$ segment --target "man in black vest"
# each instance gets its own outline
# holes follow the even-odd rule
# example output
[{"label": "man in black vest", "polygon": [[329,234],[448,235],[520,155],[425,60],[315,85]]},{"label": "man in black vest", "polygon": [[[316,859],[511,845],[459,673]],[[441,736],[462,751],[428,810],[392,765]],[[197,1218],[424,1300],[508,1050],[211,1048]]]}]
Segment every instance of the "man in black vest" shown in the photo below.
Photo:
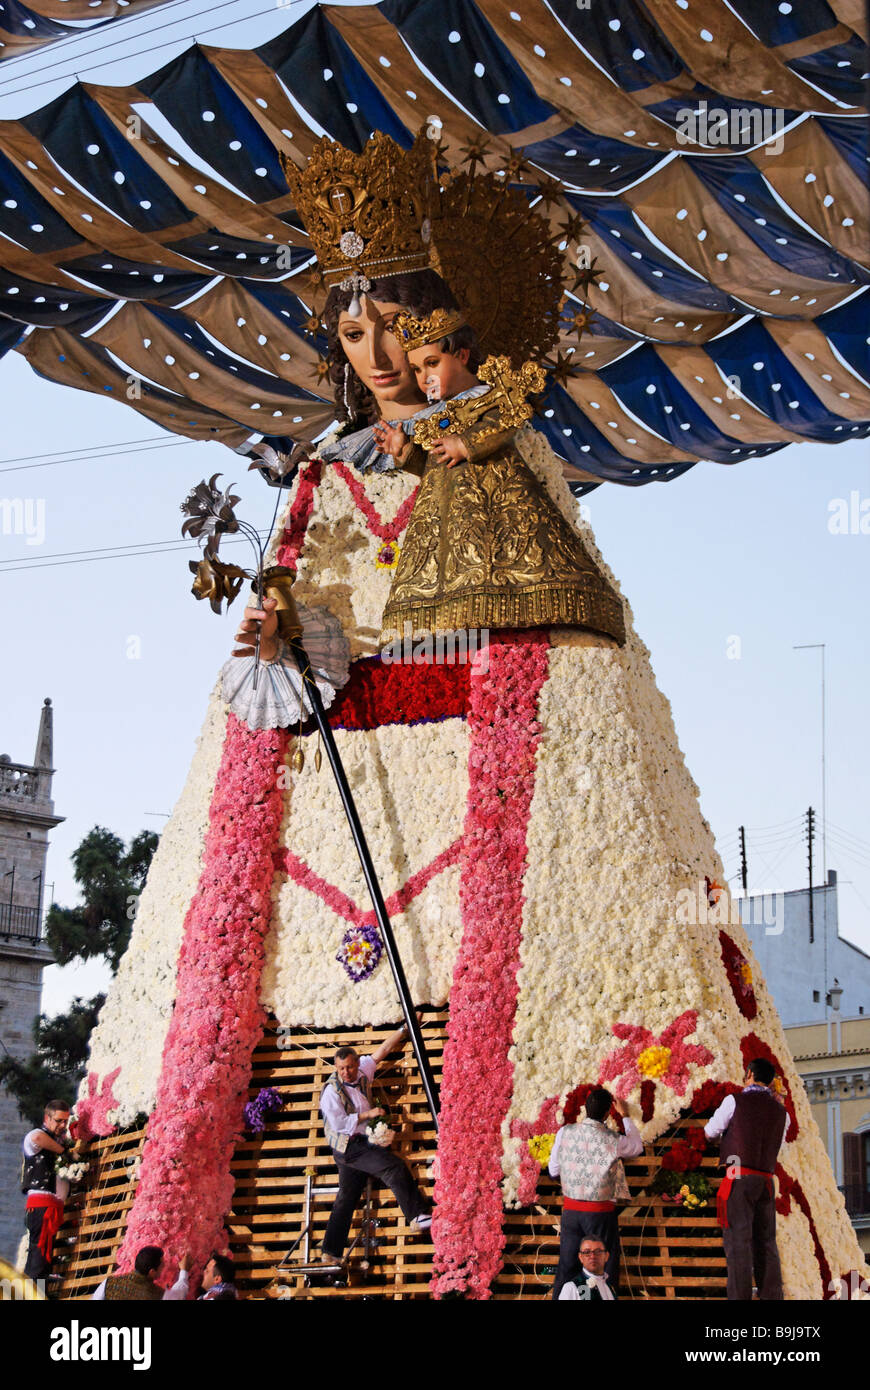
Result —
[{"label": "man in black vest", "polygon": [[49,1101],[45,1109],[42,1126],[29,1132],[23,1142],[22,1190],[26,1195],[25,1227],[30,1238],[24,1273],[34,1281],[50,1277],[54,1240],[62,1220],[67,1183],[62,1196],[57,1189],[56,1167],[57,1157],[72,1147],[67,1135],[70,1107],[62,1100]]},{"label": "man in black vest", "polygon": [[787,1122],[787,1111],[770,1089],[775,1076],[775,1067],[762,1057],[748,1063],[743,1092],[725,1098],[703,1130],[708,1139],[720,1138],[720,1154],[726,1170],[717,1198],[717,1213],[722,1230],[727,1264],[727,1296],[729,1300],[752,1300],[753,1272],[760,1300],[781,1301],[783,1297],[780,1263],[776,1243],[776,1221],[774,1173]]},{"label": "man in black vest", "polygon": [[382,1043],[372,1055],[361,1058],[352,1047],[340,1047],[335,1055],[335,1070],[323,1088],[320,1105],[327,1140],[339,1171],[339,1189],[325,1233],[322,1247],[324,1264],[337,1264],[341,1262],[355,1208],[370,1175],[391,1188],[408,1222],[419,1232],[432,1225],[426,1202],[407,1166],[389,1148],[370,1143],[367,1134],[367,1123],[382,1116],[384,1110],[371,1104],[371,1084],[378,1066],[403,1040],[407,1031],[404,1025]]}]

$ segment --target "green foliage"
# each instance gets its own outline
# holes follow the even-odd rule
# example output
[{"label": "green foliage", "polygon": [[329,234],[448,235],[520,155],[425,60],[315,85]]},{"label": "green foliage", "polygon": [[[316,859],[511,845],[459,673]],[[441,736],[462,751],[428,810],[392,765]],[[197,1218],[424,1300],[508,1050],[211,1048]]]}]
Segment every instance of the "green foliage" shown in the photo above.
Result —
[{"label": "green foliage", "polygon": [[73,1101],[86,1068],[89,1038],[106,996],[99,994],[89,1000],[75,999],[67,1012],[50,1017],[41,1013],[34,1023],[33,1034],[37,1050],[22,1062],[9,1056],[0,1057],[0,1082],[15,1099],[21,1115],[36,1125],[41,1123],[46,1103],[53,1099]]},{"label": "green foliage", "polygon": [[74,875],[84,900],[80,906],[69,908],[53,905],[46,917],[45,938],[58,963],[64,965],[74,960],[103,956],[114,973],[129,942],[139,894],[159,838],[151,831],[141,831],[126,848],[120,837],[97,825],[83,840],[72,856]]},{"label": "green foliage", "polygon": [[34,1127],[41,1125],[46,1104],[53,1099],[64,1100],[71,1104],[75,1097],[76,1085],[71,1079],[51,1070],[37,1054],[33,1054],[22,1062],[5,1055],[0,1058],[0,1083],[16,1101],[20,1115]]},{"label": "green foliage", "polygon": [[88,1055],[89,1038],[105,999],[105,994],[99,994],[86,1001],[76,998],[67,1012],[50,1017],[41,1014],[34,1025],[34,1036],[38,1053],[50,1068],[64,1075],[74,1075],[77,1082],[83,1073]]}]

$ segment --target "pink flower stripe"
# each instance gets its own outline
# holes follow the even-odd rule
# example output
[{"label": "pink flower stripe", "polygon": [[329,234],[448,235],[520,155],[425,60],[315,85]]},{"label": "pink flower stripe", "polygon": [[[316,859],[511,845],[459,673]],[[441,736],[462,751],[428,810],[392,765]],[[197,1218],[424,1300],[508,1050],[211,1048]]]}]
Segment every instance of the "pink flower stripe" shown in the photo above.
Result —
[{"label": "pink flower stripe", "polygon": [[[285,847],[274,855],[276,868],[284,870],[293,881],[319,897],[336,914],[357,927],[373,921],[372,909],[363,910],[338,888],[322,879],[302,860]],[[434,877],[459,860],[463,842],[460,836],[428,865],[410,877],[403,886],[389,897],[385,903],[388,915],[392,916],[402,912],[423,890]]]},{"label": "pink flower stripe", "polygon": [[302,549],[307,529],[313,509],[315,492],[321,481],[323,472],[323,462],[316,459],[309,462],[307,466],[300,470],[300,477],[296,495],[290,509],[290,514],[276,553],[276,560],[278,564],[294,569]]},{"label": "pink flower stripe", "polygon": [[487,1299],[502,1262],[502,1125],[512,1094],[513,1068],[508,1056],[516,1007],[528,822],[541,729],[537,717],[538,696],[548,672],[548,633],[494,633],[489,652],[489,672],[472,666],[468,720],[471,744],[460,897],[464,931],[453,979],[441,1098],[440,1171],[435,1189],[433,1293],[437,1298],[455,1292],[477,1300]]},{"label": "pink flower stripe", "polygon": [[120,1270],[130,1270],[136,1252],[144,1245],[161,1245],[167,1254],[166,1280],[174,1279],[180,1254],[189,1249],[198,1274],[214,1249],[226,1248],[222,1222],[234,1193],[229,1161],[243,1130],[243,1110],[250,1080],[253,1050],[261,1035],[264,1017],[259,998],[265,939],[272,912],[273,854],[281,824],[282,800],[278,776],[286,751],[287,733],[282,730],[250,731],[231,714],[211,805],[200,879],[186,919],[178,966],[176,1003],[164,1048],[156,1104],[145,1145],[140,1180],[118,1261]]},{"label": "pink flower stripe", "polygon": [[417,494],[418,488],[402,503],[392,522],[384,522],[370,500],[360,479],[341,460],[337,460],[331,465],[346,484],[358,509],[365,518],[371,533],[383,541],[390,542],[398,540],[407,525]]},{"label": "pink flower stripe", "polygon": [[113,1085],[121,1071],[120,1065],[104,1077],[101,1083],[98,1073],[88,1071],[87,1078],[88,1096],[76,1103],[79,1136],[86,1139],[110,1134],[115,1127],[108,1117],[109,1112],[116,1108],[119,1103],[113,1093]]},{"label": "pink flower stripe", "polygon": [[510,1131],[511,1136],[522,1140],[519,1152],[519,1171],[518,1200],[521,1206],[530,1205],[535,1199],[541,1168],[540,1162],[531,1155],[527,1141],[539,1134],[555,1134],[559,1126],[557,1118],[559,1107],[559,1097],[553,1097],[544,1102],[539,1112],[538,1118],[534,1123],[516,1118],[511,1122]]}]

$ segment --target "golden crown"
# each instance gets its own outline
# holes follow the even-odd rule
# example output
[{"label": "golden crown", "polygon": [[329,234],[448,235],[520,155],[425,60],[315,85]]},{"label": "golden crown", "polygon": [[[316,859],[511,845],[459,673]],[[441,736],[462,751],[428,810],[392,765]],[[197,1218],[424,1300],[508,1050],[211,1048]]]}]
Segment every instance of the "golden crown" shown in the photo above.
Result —
[{"label": "golden crown", "polygon": [[427,317],[420,319],[405,311],[397,313],[390,326],[391,330],[398,339],[403,350],[407,353],[417,348],[438,342],[465,325],[466,319],[461,311],[450,311],[438,307]]},{"label": "golden crown", "polygon": [[358,282],[370,275],[392,275],[428,267],[430,249],[424,238],[429,200],[436,185],[436,144],[421,130],[410,149],[405,151],[383,132],[377,132],[358,154],[324,137],[317,142],[304,169],[299,169],[284,153],[280,155],[284,173],[328,286],[348,278],[347,288],[364,289]]},{"label": "golden crown", "polygon": [[358,154],[324,137],[318,141],[304,170],[280,155],[288,184],[319,261],[319,270],[325,284],[354,292],[348,312],[360,313],[359,296],[372,290],[372,279],[431,267],[445,280],[478,338],[483,354],[506,353],[516,368],[529,358],[543,359],[559,339],[565,261],[559,246],[567,234],[528,202],[529,187],[512,187],[511,165],[500,174],[473,172],[480,156],[469,153],[469,170],[438,170],[444,149],[423,129],[407,151],[382,132],[375,133]]}]

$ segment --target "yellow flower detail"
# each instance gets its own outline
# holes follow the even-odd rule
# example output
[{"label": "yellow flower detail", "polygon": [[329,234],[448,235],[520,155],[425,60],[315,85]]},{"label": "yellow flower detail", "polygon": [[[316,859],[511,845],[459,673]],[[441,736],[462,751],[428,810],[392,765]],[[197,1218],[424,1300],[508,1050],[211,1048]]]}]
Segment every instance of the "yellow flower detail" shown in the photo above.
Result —
[{"label": "yellow flower detail", "polygon": [[395,542],[386,542],[379,550],[375,558],[375,565],[378,570],[391,570],[397,567],[400,551],[400,546]]},{"label": "yellow flower detail", "polygon": [[690,1195],[690,1190],[687,1184],[685,1184],[679,1188],[679,1193],[685,1196]]},{"label": "yellow flower detail", "polygon": [[739,974],[744,987],[751,988],[753,983],[753,976],[751,968],[748,962],[744,960],[739,967]]},{"label": "yellow flower detail", "polygon": [[530,1156],[543,1166],[548,1163],[555,1139],[555,1134],[550,1133],[535,1135],[527,1140]]},{"label": "yellow flower detail", "polygon": [[669,1048],[659,1045],[654,1045],[645,1049],[638,1055],[636,1064],[639,1071],[642,1075],[650,1079],[654,1079],[662,1076],[667,1072],[670,1062],[671,1052]]}]

